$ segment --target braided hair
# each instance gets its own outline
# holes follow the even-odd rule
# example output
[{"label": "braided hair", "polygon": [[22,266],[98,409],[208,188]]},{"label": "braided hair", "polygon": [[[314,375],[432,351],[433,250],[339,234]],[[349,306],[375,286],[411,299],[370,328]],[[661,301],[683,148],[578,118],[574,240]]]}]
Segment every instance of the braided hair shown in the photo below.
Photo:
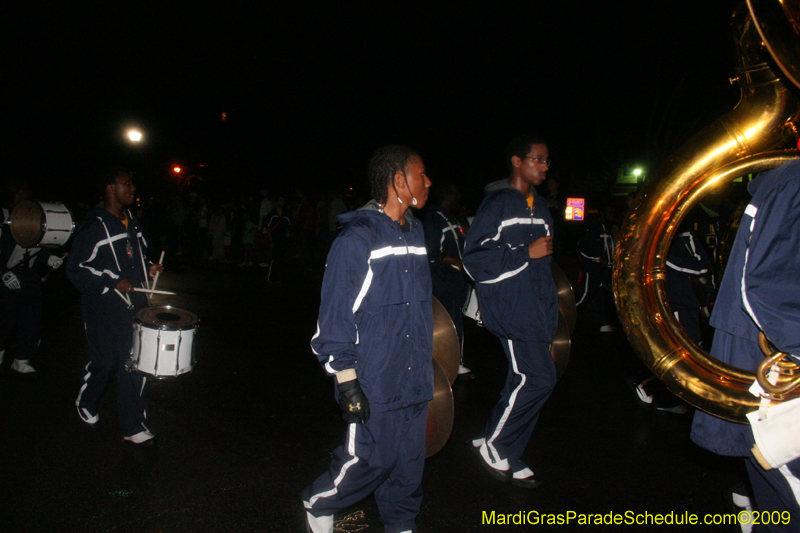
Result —
[{"label": "braided hair", "polygon": [[368,171],[370,189],[372,197],[381,205],[385,204],[388,198],[388,189],[390,182],[394,188],[393,178],[397,172],[405,173],[406,166],[412,157],[419,157],[415,150],[407,146],[395,145],[388,145],[377,150],[371,157],[369,162]]}]

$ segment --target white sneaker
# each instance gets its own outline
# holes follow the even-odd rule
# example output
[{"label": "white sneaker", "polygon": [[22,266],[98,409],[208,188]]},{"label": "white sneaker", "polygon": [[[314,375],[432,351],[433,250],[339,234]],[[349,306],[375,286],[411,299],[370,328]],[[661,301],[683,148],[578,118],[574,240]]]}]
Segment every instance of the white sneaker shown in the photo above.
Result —
[{"label": "white sneaker", "polygon": [[600,327],[600,331],[601,333],[605,333],[616,332],[617,330],[618,329],[614,326],[610,325],[604,325]]},{"label": "white sneaker", "polygon": [[647,405],[652,405],[654,397],[645,391],[644,387],[649,380],[641,383],[636,387],[635,392],[640,402]]},{"label": "white sneaker", "polygon": [[145,430],[131,436],[125,436],[124,440],[131,442],[138,445],[145,443],[154,439],[154,435],[148,430]]},{"label": "white sneaker", "polygon": [[24,360],[14,359],[11,365],[11,369],[18,372],[22,374],[35,373],[36,369],[29,365],[29,360]]},{"label": "white sneaker", "polygon": [[331,515],[316,517],[307,511],[307,524],[311,533],[333,533],[334,529],[334,516]]},{"label": "white sneaker", "polygon": [[93,414],[87,409],[76,405],[79,416],[81,420],[91,428],[95,427],[99,420],[99,414],[97,413]]}]

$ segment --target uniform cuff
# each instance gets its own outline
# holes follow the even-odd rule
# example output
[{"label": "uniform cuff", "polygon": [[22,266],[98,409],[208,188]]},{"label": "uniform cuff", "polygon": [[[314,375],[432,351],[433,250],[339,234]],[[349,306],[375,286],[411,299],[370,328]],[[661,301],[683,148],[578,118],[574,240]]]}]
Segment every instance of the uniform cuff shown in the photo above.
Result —
[{"label": "uniform cuff", "polygon": [[346,369],[336,373],[335,376],[338,384],[344,383],[350,381],[356,380],[357,378],[356,370],[353,368],[349,368],[351,369]]}]

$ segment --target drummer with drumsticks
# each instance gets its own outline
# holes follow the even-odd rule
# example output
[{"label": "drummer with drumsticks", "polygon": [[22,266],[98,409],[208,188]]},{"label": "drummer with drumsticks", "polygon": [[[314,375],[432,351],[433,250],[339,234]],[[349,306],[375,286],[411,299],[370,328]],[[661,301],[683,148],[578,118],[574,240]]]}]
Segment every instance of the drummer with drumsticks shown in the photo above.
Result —
[{"label": "drummer with drumsticks", "polygon": [[135,309],[147,305],[147,297],[135,289],[149,289],[148,278],[155,278],[163,269],[162,265],[153,263],[146,258],[147,245],[140,222],[135,218],[127,207],[135,202],[135,188],[129,173],[120,167],[104,171],[99,177],[98,185],[103,194],[103,205],[87,213],[86,221],[77,232],[67,266],[67,276],[82,294],[83,309],[88,345],[88,361],[81,378],[81,386],[75,403],[81,421],[93,429],[99,421],[97,402],[113,376],[117,375],[118,389],[118,407],[122,432],[125,440],[138,445],[153,445],[155,438],[146,425],[147,404],[144,393],[145,376],[125,371],[125,364],[129,357],[132,341],[132,328]]}]

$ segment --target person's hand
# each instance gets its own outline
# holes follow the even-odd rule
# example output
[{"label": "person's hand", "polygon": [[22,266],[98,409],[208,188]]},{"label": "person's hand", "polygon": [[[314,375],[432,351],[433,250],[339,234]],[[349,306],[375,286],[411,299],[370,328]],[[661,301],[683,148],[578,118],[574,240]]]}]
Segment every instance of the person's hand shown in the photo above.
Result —
[{"label": "person's hand", "polygon": [[162,264],[155,264],[151,266],[149,270],[149,274],[151,278],[155,278],[156,274],[164,271],[164,268]]},{"label": "person's hand", "polygon": [[458,271],[463,272],[463,265],[462,260],[457,257],[447,255],[442,258],[442,263],[451,265],[455,267]]},{"label": "person's hand", "polygon": [[126,278],[120,281],[116,286],[116,290],[123,294],[129,294],[134,292],[134,287],[132,283]]},{"label": "person's hand", "polygon": [[9,271],[2,275],[2,280],[7,289],[13,290],[20,289],[21,287],[19,280],[14,273]]},{"label": "person's hand", "polygon": [[363,424],[369,419],[370,413],[369,403],[357,379],[356,379],[337,384],[339,395],[339,403],[344,421],[348,423],[358,423]]},{"label": "person's hand", "polygon": [[546,236],[538,239],[528,245],[529,257],[532,259],[542,258],[553,253],[553,244],[551,236]]},{"label": "person's hand", "polygon": [[48,258],[47,262],[48,266],[49,266],[53,269],[58,269],[63,263],[63,258],[56,256],[52,255]]}]

